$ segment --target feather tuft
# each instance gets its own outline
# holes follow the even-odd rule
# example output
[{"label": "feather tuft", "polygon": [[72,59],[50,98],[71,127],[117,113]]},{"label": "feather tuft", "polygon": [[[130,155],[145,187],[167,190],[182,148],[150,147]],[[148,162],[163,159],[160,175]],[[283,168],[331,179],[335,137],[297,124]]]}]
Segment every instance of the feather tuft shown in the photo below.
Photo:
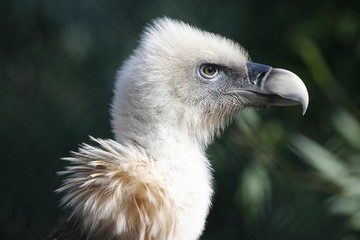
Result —
[{"label": "feather tuft", "polygon": [[176,226],[176,217],[173,210],[181,207],[169,196],[166,184],[162,176],[154,166],[153,160],[140,149],[129,146],[125,147],[112,140],[90,138],[99,145],[95,147],[87,144],[82,144],[78,152],[74,152],[72,157],[63,158],[72,164],[59,174],[67,176],[62,185],[56,192],[65,194],[61,201],[62,205],[74,208],[73,216],[80,220],[82,232],[87,232],[90,237],[95,239],[99,236],[117,236],[122,239],[132,239],[136,236],[140,236],[140,239],[170,239],[174,237]]}]

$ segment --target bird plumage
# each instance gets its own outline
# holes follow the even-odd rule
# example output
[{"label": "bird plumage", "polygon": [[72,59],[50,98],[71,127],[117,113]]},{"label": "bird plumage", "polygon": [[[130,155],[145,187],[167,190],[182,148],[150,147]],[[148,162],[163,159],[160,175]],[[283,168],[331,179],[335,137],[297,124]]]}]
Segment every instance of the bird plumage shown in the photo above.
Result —
[{"label": "bird plumage", "polygon": [[180,205],[169,195],[164,177],[157,169],[153,160],[140,148],[129,146],[123,146],[112,140],[104,140],[91,138],[99,145],[96,147],[84,144],[73,156],[63,159],[70,162],[71,166],[67,167],[65,171],[59,172],[70,176],[64,182],[63,186],[56,191],[67,193],[62,200],[62,204],[72,207],[74,216],[81,219],[81,228],[87,231],[88,236],[99,236],[103,239],[112,239],[113,235],[121,236],[121,239],[147,239],[151,238],[164,239],[171,237],[174,231],[176,218],[174,214]]},{"label": "bird plumage", "polygon": [[[307,106],[307,92],[301,81],[292,73],[262,65],[250,63],[246,51],[238,44],[221,36],[199,30],[182,22],[166,18],[156,20],[145,29],[138,47],[122,66],[117,74],[112,107],[112,125],[116,141],[110,140],[93,139],[98,146],[83,145],[70,158],[64,158],[71,163],[61,174],[66,175],[63,185],[56,191],[64,193],[62,204],[73,209],[72,217],[48,239],[72,239],[58,233],[68,228],[80,235],[85,239],[198,239],[203,230],[213,194],[211,168],[205,153],[206,147],[231,121],[234,115],[243,108],[265,105],[287,105],[297,103]],[[281,80],[284,74],[295,82],[285,88],[276,83],[280,80],[281,85],[289,80]]]}]

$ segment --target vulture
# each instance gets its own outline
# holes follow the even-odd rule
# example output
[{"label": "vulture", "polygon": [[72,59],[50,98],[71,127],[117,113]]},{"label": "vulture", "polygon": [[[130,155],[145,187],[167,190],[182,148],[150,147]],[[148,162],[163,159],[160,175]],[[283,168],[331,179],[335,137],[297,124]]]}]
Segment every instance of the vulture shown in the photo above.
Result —
[{"label": "vulture", "polygon": [[51,233],[48,239],[55,240],[83,239],[140,240],[192,240],[199,239],[203,231],[213,195],[213,186],[212,169],[205,152],[208,146],[229,124],[237,113],[246,108],[276,105],[278,106],[301,105],[304,114],[308,105],[308,92],[302,80],[290,71],[250,61],[248,54],[241,45],[222,36],[204,31],[180,21],[165,17],[156,19],[146,27],[141,36],[138,46],[122,65],[117,73],[111,112],[112,118],[111,122],[115,140],[91,138],[94,144],[83,144],[65,160],[69,162],[69,166],[59,174],[66,176],[63,185],[56,191],[63,194],[62,205],[71,208],[71,216]]}]

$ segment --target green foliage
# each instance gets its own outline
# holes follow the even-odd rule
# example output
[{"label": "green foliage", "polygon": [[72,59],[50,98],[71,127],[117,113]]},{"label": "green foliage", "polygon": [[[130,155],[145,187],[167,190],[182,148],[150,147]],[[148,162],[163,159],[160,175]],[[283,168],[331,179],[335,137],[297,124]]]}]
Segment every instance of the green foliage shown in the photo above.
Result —
[{"label": "green foliage", "polygon": [[27,0],[18,1],[2,0],[0,4],[0,143],[2,155],[2,176],[0,180],[0,239],[42,239],[57,224],[66,218],[68,213],[58,208],[60,196],[52,193],[61,182],[56,173],[65,165],[59,159],[78,147],[79,142],[88,141],[88,135],[104,138],[111,138],[108,108],[112,95],[113,77],[119,65],[136,45],[141,28],[153,18],[165,15],[183,20],[200,27],[229,37],[243,44],[249,51],[254,61],[288,69],[298,74],[309,88],[310,100],[308,112],[303,118],[299,107],[290,107],[243,111],[225,134],[208,151],[214,167],[216,195],[203,239],[341,239],[345,240],[360,239],[360,82],[357,78],[360,74],[360,9],[356,1],[272,1],[258,0],[226,1],[116,1],[61,1]]}]

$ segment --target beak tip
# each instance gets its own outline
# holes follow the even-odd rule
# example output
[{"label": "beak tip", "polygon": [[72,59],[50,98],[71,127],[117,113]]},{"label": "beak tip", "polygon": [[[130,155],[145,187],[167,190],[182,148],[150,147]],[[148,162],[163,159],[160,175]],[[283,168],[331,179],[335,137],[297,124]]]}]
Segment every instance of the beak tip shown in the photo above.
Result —
[{"label": "beak tip", "polygon": [[301,100],[300,98],[299,104],[301,105],[302,109],[302,115],[304,116],[307,110],[309,102],[309,98],[308,93],[305,87],[305,91],[302,91]]},{"label": "beak tip", "polygon": [[305,115],[306,112],[308,107],[309,101],[309,95],[306,87],[303,81],[295,74],[287,70],[283,69],[273,69],[275,78],[277,81],[276,85],[278,86],[281,85],[281,87],[273,88],[278,90],[274,93],[280,94],[278,95],[281,96],[286,99],[295,101],[296,102],[302,106],[302,115]]},{"label": "beak tip", "polygon": [[302,111],[303,109],[302,114],[304,116],[307,110],[307,106],[306,105],[302,105]]},{"label": "beak tip", "polygon": [[302,101],[300,101],[300,103],[302,107],[302,115],[304,116],[307,110],[309,102],[309,96],[306,88],[304,84],[302,85],[304,86],[303,97],[304,97]]}]

